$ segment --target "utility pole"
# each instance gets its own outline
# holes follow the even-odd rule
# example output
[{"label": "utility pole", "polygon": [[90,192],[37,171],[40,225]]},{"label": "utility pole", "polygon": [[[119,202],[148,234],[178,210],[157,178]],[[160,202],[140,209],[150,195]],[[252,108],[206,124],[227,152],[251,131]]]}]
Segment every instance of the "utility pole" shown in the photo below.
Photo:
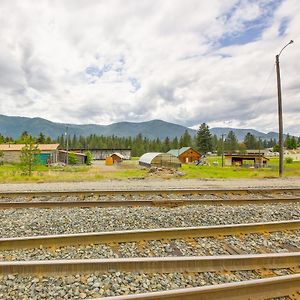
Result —
[{"label": "utility pole", "polygon": [[225,134],[223,134],[221,135],[222,139],[222,167],[224,167],[224,138]]},{"label": "utility pole", "polygon": [[69,146],[68,139],[68,126],[66,126],[66,130],[65,134],[66,138],[66,165],[68,165],[68,150]]},{"label": "utility pole", "polygon": [[283,50],[289,45],[293,43],[292,39],[288,44],[286,44],[276,56],[276,65],[277,83],[278,103],[278,112],[279,132],[279,177],[283,177],[283,125],[282,106],[282,102],[281,87],[280,68],[279,61],[279,57]]}]

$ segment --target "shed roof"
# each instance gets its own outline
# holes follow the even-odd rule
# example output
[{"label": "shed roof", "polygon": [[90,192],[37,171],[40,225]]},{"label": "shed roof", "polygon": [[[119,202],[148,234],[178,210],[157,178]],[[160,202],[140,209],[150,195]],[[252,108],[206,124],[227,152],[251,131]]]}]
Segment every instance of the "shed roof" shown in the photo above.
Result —
[{"label": "shed roof", "polygon": [[265,157],[263,153],[247,154],[241,154],[233,153],[231,154],[225,154],[225,157],[233,157],[241,159],[247,159],[247,158],[251,159],[258,158],[262,158],[268,160],[270,160],[266,157]]},{"label": "shed roof", "polygon": [[[21,151],[25,144],[0,144],[0,150],[3,151]],[[38,149],[42,151],[53,151],[57,149],[59,145],[60,144],[38,144]]]},{"label": "shed roof", "polygon": [[71,151],[61,150],[59,150],[60,153],[68,153],[66,152],[71,153],[73,153],[78,156],[86,156],[88,155],[83,153]]},{"label": "shed roof", "polygon": [[172,149],[167,152],[168,153],[173,155],[177,157],[181,155],[183,153],[190,149],[192,149],[196,152],[200,154],[199,152],[195,150],[191,147],[183,147],[179,149]]},{"label": "shed roof", "polygon": [[124,155],[121,154],[117,152],[112,153],[110,156],[115,155],[122,159],[124,159]]}]

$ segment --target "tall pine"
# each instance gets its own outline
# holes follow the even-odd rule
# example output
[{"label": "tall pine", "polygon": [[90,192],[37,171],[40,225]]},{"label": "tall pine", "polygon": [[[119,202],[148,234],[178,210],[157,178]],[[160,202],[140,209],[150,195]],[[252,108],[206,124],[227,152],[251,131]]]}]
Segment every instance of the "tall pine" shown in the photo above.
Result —
[{"label": "tall pine", "polygon": [[197,139],[196,137],[197,147],[198,149],[201,154],[206,154],[207,152],[211,152],[213,149],[212,142],[212,138],[211,134],[209,130],[209,126],[205,123],[202,123],[199,128],[198,132],[197,133]]}]

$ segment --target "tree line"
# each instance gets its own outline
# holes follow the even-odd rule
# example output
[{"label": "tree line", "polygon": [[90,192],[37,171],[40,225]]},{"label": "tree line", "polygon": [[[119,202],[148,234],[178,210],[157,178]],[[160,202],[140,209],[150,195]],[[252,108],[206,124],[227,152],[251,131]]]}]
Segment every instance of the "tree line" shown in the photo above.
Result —
[{"label": "tree line", "polygon": [[[223,139],[211,134],[209,127],[206,123],[202,123],[199,128],[195,136],[191,136],[187,130],[184,133],[180,138],[175,137],[171,139],[167,137],[164,139],[151,139],[144,137],[140,134],[134,137],[124,137],[96,135],[96,134],[87,136],[67,135],[69,136],[62,135],[55,139],[48,138],[41,132],[38,137],[32,137],[25,131],[16,139],[9,137],[5,137],[0,134],[0,143],[26,143],[29,137],[39,144],[55,143],[59,143],[61,149],[66,149],[67,145],[67,138],[69,149],[83,149],[87,150],[92,149],[132,149],[132,156],[140,156],[147,152],[166,152],[172,149],[177,149],[186,146],[190,146],[198,150],[201,154],[205,154],[209,152],[215,152],[220,155],[223,149],[225,153],[232,153],[237,152],[244,153],[250,149],[256,149],[273,148],[274,151],[278,151],[278,146],[275,139],[266,140],[258,138],[249,132],[245,135],[244,140],[240,142],[233,131],[230,131]],[[300,139],[287,135],[285,142],[285,146],[289,149],[293,149],[300,145]]]}]

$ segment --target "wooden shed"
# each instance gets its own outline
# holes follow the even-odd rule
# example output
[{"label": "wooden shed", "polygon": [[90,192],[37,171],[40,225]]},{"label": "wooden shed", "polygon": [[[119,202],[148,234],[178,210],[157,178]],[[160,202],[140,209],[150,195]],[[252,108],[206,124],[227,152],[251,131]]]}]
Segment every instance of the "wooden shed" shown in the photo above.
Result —
[{"label": "wooden shed", "polygon": [[152,152],[148,152],[150,153],[146,153],[140,157],[139,161],[139,165],[147,167],[153,167],[151,166],[160,167],[164,167],[177,168],[181,167],[181,164],[178,158],[172,154],[166,153]]},{"label": "wooden shed", "polygon": [[179,149],[172,149],[167,153],[177,156],[181,163],[191,163],[195,161],[199,161],[201,157],[201,154],[197,151],[191,147],[183,147]]},{"label": "wooden shed", "polygon": [[112,157],[113,161],[113,163],[119,163],[123,161],[124,157],[123,155],[117,152],[114,153],[109,156]]},{"label": "wooden shed", "polygon": [[87,160],[87,155],[83,153],[76,152],[63,150],[59,150],[59,161],[65,163],[67,162],[67,154],[74,153],[76,157],[77,161],[77,164],[85,164]]},{"label": "wooden shed", "polygon": [[230,166],[235,166],[252,165],[256,167],[266,167],[269,159],[264,156],[263,154],[258,153],[256,154],[225,154],[225,165]]}]

